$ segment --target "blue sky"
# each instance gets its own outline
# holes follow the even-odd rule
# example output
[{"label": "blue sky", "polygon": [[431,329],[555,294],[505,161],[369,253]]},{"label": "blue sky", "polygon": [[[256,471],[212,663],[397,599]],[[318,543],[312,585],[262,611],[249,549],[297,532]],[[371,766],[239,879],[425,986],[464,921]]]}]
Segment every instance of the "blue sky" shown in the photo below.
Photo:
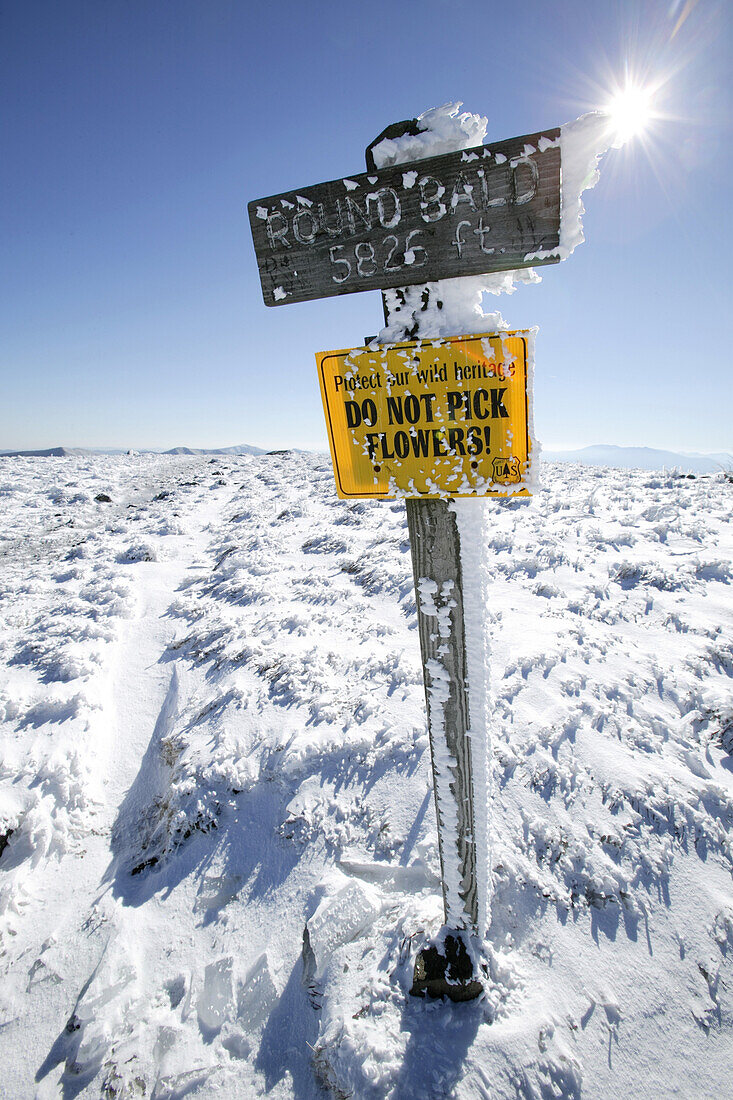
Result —
[{"label": "blue sky", "polygon": [[0,449],[52,446],[221,446],[246,442],[267,447],[326,447],[314,352],[357,345],[381,325],[381,301],[374,292],[268,309],[263,305],[245,205],[249,200],[364,170],[364,147],[387,125],[453,99],[490,118],[486,140],[498,140],[558,125],[604,103],[626,73],[661,85],[655,97],[656,119],[646,137],[608,155],[596,190],[586,192],[585,242],[565,263],[542,269],[543,282],[491,302],[515,328],[539,324],[535,395],[537,435],[549,446],[580,446],[599,442],[707,451],[733,449],[730,353],[731,6],[720,0],[555,1],[413,0],[252,4],[239,0],[0,0]]}]

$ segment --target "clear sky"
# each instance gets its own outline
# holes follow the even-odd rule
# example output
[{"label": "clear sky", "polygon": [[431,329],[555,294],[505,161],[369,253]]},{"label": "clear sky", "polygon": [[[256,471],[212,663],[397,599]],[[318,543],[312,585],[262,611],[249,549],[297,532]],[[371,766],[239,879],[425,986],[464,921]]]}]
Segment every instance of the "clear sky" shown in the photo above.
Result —
[{"label": "clear sky", "polygon": [[368,3],[220,0],[0,0],[0,449],[67,446],[327,446],[313,353],[358,345],[382,325],[377,291],[267,309],[262,300],[246,209],[249,200],[363,171],[365,147],[385,126],[451,100],[489,118],[488,141],[556,126],[605,103],[626,74],[656,85],[655,120],[646,137],[606,156],[599,185],[585,195],[585,242],[565,263],[541,269],[543,281],[491,302],[514,328],[539,325],[535,397],[537,435],[551,447],[609,443],[707,451],[733,449],[731,360],[731,50],[733,5],[720,0],[372,0]]}]

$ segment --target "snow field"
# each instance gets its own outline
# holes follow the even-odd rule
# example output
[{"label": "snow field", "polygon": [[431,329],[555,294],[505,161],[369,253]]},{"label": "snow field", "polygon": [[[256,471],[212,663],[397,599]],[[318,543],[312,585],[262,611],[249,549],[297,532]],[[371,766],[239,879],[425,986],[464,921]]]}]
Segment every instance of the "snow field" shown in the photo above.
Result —
[{"label": "snow field", "polygon": [[459,1006],[409,999],[416,950],[443,922],[438,853],[409,550],[403,504],[338,501],[326,458],[291,457],[15,459],[0,464],[3,513],[0,835],[8,837],[0,862],[2,913],[0,1052],[7,1096],[125,1096],[424,1097],[718,1096],[731,1059],[733,911],[731,492],[724,477],[688,478],[547,464],[534,500],[488,502],[481,564],[491,681],[486,702],[493,750],[490,831],[493,898],[485,950],[486,995]]},{"label": "snow field", "polygon": [[[722,477],[695,481],[646,474],[548,466],[543,488],[532,502],[497,502],[489,524],[486,589],[491,659],[495,799],[490,817],[494,893],[489,937],[490,985],[485,1005],[455,1007],[389,1002],[393,1024],[382,1014],[381,1030],[392,1036],[390,1059],[372,1042],[370,1014],[360,1015],[356,997],[347,1003],[349,980],[332,967],[339,1009],[321,1032],[328,1060],[344,1093],[418,1097],[425,1076],[403,1073],[406,1063],[432,1066],[434,1095],[497,1096],[712,1096],[725,1078],[731,1051],[731,828],[733,824],[730,749],[732,659],[730,489]],[[443,1032],[448,1022],[471,1047],[456,1058]],[[402,987],[410,982],[408,965],[401,970]],[[435,933],[440,914],[423,926]],[[388,1068],[391,1060],[403,1068],[397,1076]]]}]

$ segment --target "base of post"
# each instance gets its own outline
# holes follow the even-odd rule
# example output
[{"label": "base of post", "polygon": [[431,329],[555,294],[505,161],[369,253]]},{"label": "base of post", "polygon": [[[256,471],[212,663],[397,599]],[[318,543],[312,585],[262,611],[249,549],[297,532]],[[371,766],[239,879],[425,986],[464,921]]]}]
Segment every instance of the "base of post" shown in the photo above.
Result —
[{"label": "base of post", "polygon": [[477,972],[473,958],[460,932],[447,932],[437,943],[433,943],[418,951],[415,963],[413,982],[410,992],[412,996],[439,998],[446,997],[456,1002],[473,1000],[483,992],[483,985]]}]

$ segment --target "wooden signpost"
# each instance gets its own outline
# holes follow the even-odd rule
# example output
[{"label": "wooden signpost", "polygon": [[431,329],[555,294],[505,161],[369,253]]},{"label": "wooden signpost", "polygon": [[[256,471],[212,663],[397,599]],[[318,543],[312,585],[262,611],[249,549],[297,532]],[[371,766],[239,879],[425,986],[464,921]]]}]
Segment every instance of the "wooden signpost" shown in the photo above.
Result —
[{"label": "wooden signpost", "polygon": [[[482,992],[474,939],[481,930],[481,891],[487,892],[488,853],[477,850],[478,816],[486,814],[486,782],[475,772],[471,729],[481,725],[481,717],[470,712],[460,531],[449,498],[524,494],[530,456],[527,411],[527,374],[531,334],[520,332],[453,337],[322,353],[316,356],[338,491],[343,498],[406,496],[434,782],[445,918],[443,933],[417,955],[412,993],[468,1000]],[[265,304],[276,305],[364,290],[405,287],[437,280],[557,262],[560,258],[561,147],[559,129],[416,161],[377,167],[373,152],[379,141],[420,132],[417,119],[389,127],[367,148],[367,173],[292,191],[248,204]]]},{"label": "wooden signpost", "polygon": [[558,262],[560,219],[560,131],[552,130],[377,170],[287,192],[251,202],[248,209],[265,304],[272,306],[367,290],[393,288],[436,280]]}]

